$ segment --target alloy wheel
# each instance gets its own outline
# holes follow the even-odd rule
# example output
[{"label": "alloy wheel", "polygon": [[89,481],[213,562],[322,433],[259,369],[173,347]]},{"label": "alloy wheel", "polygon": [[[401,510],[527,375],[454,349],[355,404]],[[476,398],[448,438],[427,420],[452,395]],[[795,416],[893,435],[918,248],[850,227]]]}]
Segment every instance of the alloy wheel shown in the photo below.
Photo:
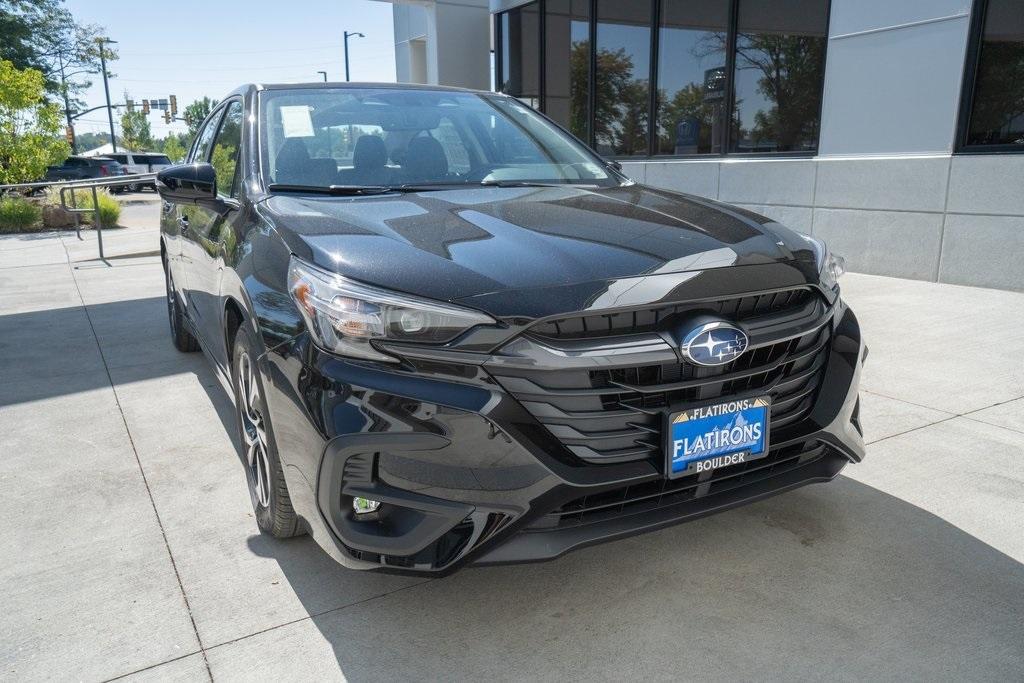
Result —
[{"label": "alloy wheel", "polygon": [[237,376],[239,403],[238,409],[241,417],[242,435],[253,494],[257,503],[266,509],[270,504],[270,464],[268,454],[266,429],[261,407],[259,388],[255,374],[255,369],[248,353],[244,352],[240,356]]}]

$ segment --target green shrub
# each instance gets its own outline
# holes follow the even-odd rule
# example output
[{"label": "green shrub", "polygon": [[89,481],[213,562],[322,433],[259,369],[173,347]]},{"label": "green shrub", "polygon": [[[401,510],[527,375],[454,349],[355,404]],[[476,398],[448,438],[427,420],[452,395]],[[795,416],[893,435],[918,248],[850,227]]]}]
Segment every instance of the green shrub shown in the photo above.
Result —
[{"label": "green shrub", "polygon": [[8,197],[0,199],[0,233],[27,232],[40,230],[42,212],[39,206],[21,197]]},{"label": "green shrub", "polygon": [[[97,191],[97,196],[99,207],[100,219],[104,228],[115,227],[122,211],[119,203],[108,191]],[[75,190],[75,200],[78,208],[94,209],[92,190]],[[93,224],[95,214],[91,212],[82,214],[83,222]]]}]

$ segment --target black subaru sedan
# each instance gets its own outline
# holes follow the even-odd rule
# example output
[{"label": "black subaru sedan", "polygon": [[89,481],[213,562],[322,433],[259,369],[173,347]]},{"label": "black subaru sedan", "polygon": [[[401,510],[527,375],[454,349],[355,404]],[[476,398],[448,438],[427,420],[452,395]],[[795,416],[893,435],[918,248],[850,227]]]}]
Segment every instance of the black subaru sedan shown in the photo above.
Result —
[{"label": "black subaru sedan", "polygon": [[202,349],[233,390],[241,455],[259,528],[279,538],[308,533],[332,556],[350,568],[442,574],[466,565],[545,560],[586,545],[650,531],[827,479],[864,456],[857,385],[865,350],[856,318],[839,295],[840,262],[822,243],[751,212],[707,199],[639,185],[566,132],[516,99],[494,93],[402,85],[247,85],[230,94],[204,122],[185,164],[160,171],[157,186],[163,198],[161,240],[172,339],[181,352]]}]

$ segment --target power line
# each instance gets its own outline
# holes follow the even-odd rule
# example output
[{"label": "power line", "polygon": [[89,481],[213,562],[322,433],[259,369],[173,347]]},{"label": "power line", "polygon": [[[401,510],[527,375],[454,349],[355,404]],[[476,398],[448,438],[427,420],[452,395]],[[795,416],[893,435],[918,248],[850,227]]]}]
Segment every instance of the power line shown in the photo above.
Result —
[{"label": "power line", "polygon": [[341,43],[321,46],[310,46],[299,48],[275,48],[272,50],[238,50],[207,52],[197,52],[189,51],[176,53],[167,51],[151,52],[129,52],[127,53],[119,51],[119,55],[124,56],[188,56],[192,55],[201,56],[227,55],[234,54],[266,54],[269,52],[300,52],[324,49],[330,49],[341,50]]}]

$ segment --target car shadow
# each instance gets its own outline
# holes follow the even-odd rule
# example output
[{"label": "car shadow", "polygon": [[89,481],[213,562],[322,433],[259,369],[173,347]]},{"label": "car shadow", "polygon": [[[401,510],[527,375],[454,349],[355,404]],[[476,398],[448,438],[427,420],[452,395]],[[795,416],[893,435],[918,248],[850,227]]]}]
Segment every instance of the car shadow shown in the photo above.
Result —
[{"label": "car shadow", "polygon": [[254,553],[275,558],[337,660],[337,667],[347,680],[484,678],[513,679],[727,678],[732,679],[1008,679],[1018,677],[1024,665],[1024,565],[937,516],[886,493],[844,476],[831,483],[810,487],[692,523],[582,550],[544,564],[465,569],[454,575],[343,608],[322,612],[323,560],[308,557],[315,547],[256,536],[248,543]]}]

